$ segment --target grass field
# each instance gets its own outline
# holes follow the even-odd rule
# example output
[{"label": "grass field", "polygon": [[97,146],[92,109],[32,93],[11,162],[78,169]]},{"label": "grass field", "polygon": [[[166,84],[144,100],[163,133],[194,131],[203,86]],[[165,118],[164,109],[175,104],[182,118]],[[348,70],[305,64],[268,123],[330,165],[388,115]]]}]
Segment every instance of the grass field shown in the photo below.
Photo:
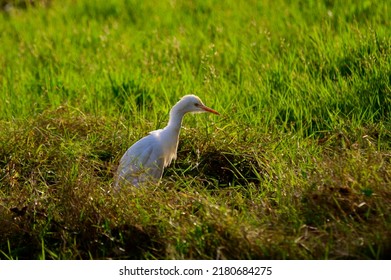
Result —
[{"label": "grass field", "polygon": [[[278,0],[133,1],[117,0],[11,1],[2,0],[0,20],[0,259],[387,259],[391,257],[391,13],[389,1],[329,0],[320,1]],[[117,194],[112,191],[113,176],[120,158],[127,148],[149,131],[165,126],[170,108],[182,95],[195,93],[209,106],[220,112],[222,116],[202,115],[187,115],[184,120],[176,162],[166,169],[161,185],[138,189],[129,187]]]}]

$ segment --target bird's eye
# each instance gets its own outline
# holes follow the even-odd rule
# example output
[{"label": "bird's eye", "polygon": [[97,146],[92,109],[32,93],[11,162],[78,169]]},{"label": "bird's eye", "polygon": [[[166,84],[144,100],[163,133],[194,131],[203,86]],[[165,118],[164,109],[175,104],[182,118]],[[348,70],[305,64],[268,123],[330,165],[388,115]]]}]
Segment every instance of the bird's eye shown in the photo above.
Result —
[{"label": "bird's eye", "polygon": [[194,103],[194,106],[197,107],[200,105],[198,103]]}]

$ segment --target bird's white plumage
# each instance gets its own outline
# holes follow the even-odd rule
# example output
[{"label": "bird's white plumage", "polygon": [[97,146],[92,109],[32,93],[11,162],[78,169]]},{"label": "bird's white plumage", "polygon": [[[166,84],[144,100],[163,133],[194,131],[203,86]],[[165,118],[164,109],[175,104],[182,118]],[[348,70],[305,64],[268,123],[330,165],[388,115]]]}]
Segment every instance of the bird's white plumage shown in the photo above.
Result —
[{"label": "bird's white plumage", "polygon": [[171,109],[169,123],[165,128],[153,131],[143,138],[138,141],[130,147],[122,157],[116,174],[115,185],[117,188],[126,182],[135,186],[139,186],[146,182],[152,183],[160,180],[162,176],[164,168],[170,164],[173,159],[176,159],[180,128],[184,114],[191,112],[209,112],[218,114],[215,110],[206,107],[198,97],[194,95],[186,95]]}]

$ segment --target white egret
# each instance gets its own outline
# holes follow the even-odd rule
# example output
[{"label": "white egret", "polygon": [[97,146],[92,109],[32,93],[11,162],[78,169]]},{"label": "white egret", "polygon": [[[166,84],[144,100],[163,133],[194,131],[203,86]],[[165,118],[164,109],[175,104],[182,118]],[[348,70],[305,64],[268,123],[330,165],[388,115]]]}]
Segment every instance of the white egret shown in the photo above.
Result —
[{"label": "white egret", "polygon": [[129,148],[122,157],[116,174],[115,185],[116,189],[126,182],[138,187],[145,182],[159,182],[162,176],[164,168],[170,165],[171,161],[176,159],[179,135],[183,117],[186,113],[193,112],[208,112],[219,115],[218,112],[204,105],[200,98],[194,95],[186,95],[179,100],[172,108],[170,112],[168,125],[165,128],[153,131],[143,138],[138,141]]}]

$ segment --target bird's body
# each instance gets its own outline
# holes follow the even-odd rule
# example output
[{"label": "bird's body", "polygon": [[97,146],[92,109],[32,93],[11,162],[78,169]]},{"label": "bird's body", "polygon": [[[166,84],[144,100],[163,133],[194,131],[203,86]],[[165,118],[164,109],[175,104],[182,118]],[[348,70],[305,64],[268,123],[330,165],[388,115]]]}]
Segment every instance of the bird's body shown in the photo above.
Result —
[{"label": "bird's body", "polygon": [[162,176],[164,168],[168,166],[172,161],[176,159],[179,135],[183,117],[187,112],[209,112],[218,114],[215,110],[206,107],[198,97],[194,95],[186,95],[177,103],[173,107],[170,112],[170,116],[168,124],[165,128],[153,131],[143,138],[138,141],[130,147],[122,157],[116,174],[115,187],[119,187],[126,182],[135,186],[139,186],[147,182],[151,183],[158,182]]}]

